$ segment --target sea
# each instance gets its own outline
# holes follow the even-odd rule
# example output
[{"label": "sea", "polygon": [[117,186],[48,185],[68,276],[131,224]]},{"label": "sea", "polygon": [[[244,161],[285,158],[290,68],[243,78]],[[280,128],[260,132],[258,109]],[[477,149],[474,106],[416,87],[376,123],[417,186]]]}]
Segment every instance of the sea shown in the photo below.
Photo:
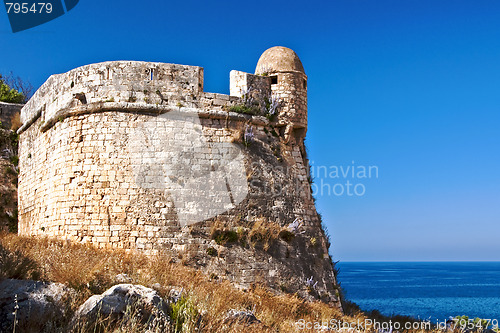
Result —
[{"label": "sea", "polygon": [[478,318],[500,321],[500,262],[339,262],[336,266],[339,270],[338,279],[347,299],[359,305],[362,310],[377,310],[386,315],[405,315],[424,320],[439,321],[453,317],[465,315],[471,318]]}]

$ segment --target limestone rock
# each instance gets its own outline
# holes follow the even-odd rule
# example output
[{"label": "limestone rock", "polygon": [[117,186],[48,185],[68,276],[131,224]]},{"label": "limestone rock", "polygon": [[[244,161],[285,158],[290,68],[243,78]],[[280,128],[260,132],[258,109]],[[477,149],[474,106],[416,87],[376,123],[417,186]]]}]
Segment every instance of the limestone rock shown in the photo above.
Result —
[{"label": "limestone rock", "polygon": [[124,273],[120,273],[115,276],[115,281],[118,283],[128,283],[132,282],[133,279],[126,274]]},{"label": "limestone rock", "polygon": [[241,311],[233,309],[232,309],[230,310],[229,310],[226,316],[225,321],[226,323],[255,324],[259,324],[262,322],[261,321],[257,319],[253,313],[254,312],[248,311]]},{"label": "limestone rock", "polygon": [[141,325],[145,325],[148,329],[162,329],[168,326],[169,316],[169,306],[167,302],[163,300],[155,290],[140,285],[124,284],[119,284],[112,287],[102,294],[92,296],[83,304],[79,308],[76,312],[73,319],[74,324],[94,325],[97,320],[104,321],[106,325],[128,325],[135,320]]},{"label": "limestone rock", "polygon": [[171,287],[169,293],[168,292],[169,301],[170,299],[173,303],[177,303],[181,298],[183,294],[184,290],[183,288],[179,287]]},{"label": "limestone rock", "polygon": [[14,321],[16,321],[16,331],[31,332],[39,332],[51,329],[47,326],[55,323],[63,318],[65,313],[65,300],[75,294],[73,290],[59,283],[51,283],[28,280],[19,280],[7,279],[0,282],[0,332],[13,331]]}]

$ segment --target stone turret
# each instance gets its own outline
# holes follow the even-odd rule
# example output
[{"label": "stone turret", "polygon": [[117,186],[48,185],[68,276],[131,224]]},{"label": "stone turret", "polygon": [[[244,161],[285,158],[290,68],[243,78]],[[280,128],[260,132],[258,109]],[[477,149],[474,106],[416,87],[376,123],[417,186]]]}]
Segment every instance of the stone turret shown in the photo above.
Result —
[{"label": "stone turret", "polygon": [[280,46],[276,46],[265,51],[261,56],[257,64],[255,74],[269,77],[271,85],[271,93],[280,100],[280,109],[278,117],[278,125],[286,127],[285,133],[285,137],[289,140],[292,134],[298,144],[302,143],[306,133],[307,127],[307,77],[300,59],[294,51],[288,48]]}]

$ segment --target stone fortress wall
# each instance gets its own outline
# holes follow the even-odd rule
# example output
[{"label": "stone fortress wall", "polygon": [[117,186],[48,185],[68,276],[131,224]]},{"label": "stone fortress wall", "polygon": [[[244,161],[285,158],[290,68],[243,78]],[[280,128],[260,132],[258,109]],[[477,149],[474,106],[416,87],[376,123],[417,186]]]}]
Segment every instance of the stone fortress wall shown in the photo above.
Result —
[{"label": "stone fortress wall", "polygon": [[11,129],[15,123],[15,118],[19,116],[20,110],[22,109],[23,105],[23,104],[8,103],[4,102],[0,102],[0,117],[1,127],[2,127],[6,129]]},{"label": "stone fortress wall", "polygon": [[[319,298],[340,306],[335,272],[328,251],[328,243],[315,208],[308,177],[308,163],[303,142],[307,124],[307,78],[296,54],[290,49],[275,47],[266,51],[259,62],[256,74],[231,71],[231,96],[203,92],[203,68],[173,64],[127,61],[106,62],[84,66],[49,78],[22,110],[19,146],[19,234],[52,237],[93,244],[103,248],[119,248],[166,254],[216,276],[226,278],[246,289],[256,282],[263,282],[273,289],[298,293],[307,298]],[[269,248],[229,243],[216,243],[211,235],[216,225],[242,231],[261,221],[285,228],[295,221],[302,221],[292,240],[277,239]],[[264,111],[262,115],[231,112],[250,102]],[[275,117],[264,114],[273,96],[280,100]],[[317,284],[311,289],[311,281]]]}]

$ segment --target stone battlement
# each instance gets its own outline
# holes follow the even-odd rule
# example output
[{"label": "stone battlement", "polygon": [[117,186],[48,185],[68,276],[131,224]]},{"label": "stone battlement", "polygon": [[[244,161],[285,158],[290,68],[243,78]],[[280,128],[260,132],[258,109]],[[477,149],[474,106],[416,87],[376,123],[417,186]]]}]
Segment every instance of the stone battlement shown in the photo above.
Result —
[{"label": "stone battlement", "polygon": [[[21,133],[40,117],[43,131],[47,130],[56,122],[69,116],[111,110],[120,110],[147,113],[163,113],[173,110],[182,110],[187,112],[201,109],[203,114],[217,117],[218,111],[226,110],[225,118],[230,107],[242,102],[242,92],[252,88],[260,93],[253,98],[260,99],[271,95],[269,78],[237,71],[231,71],[231,95],[203,92],[203,67],[151,62],[129,61],[111,61],[83,66],[62,74],[51,75],[24,107],[21,116]],[[236,113],[230,112],[229,117],[243,117]],[[249,115],[243,119],[251,119]],[[262,119],[256,121],[266,121]]]}]

